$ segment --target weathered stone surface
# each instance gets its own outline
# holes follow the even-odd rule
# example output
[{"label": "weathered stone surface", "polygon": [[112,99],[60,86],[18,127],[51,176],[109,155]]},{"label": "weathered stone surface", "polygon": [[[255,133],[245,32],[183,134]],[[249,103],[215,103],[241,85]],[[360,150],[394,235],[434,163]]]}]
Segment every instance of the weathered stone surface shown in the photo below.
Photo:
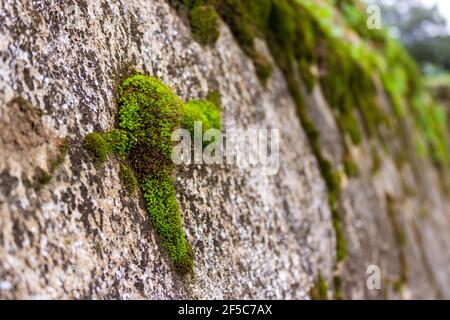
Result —
[{"label": "weathered stone surface", "polygon": [[[281,73],[276,68],[265,89],[259,82],[252,63],[243,53],[225,25],[221,25],[221,36],[215,48],[203,48],[192,40],[189,29],[163,0],[141,1],[28,1],[0,2],[0,172],[0,298],[118,298],[122,299],[213,298],[274,298],[305,299],[320,270],[332,287],[335,258],[335,238],[325,185],[296,114],[296,109]],[[258,168],[244,168],[232,165],[179,167],[176,176],[177,195],[183,214],[185,230],[195,252],[195,277],[182,280],[175,274],[151,226],[140,195],[129,196],[121,185],[118,175],[119,162],[112,157],[102,169],[96,169],[81,145],[83,137],[94,130],[105,131],[114,126],[116,110],[116,86],[130,66],[162,79],[184,100],[205,97],[209,89],[220,90],[223,101],[222,119],[225,129],[277,128],[281,130],[280,171],[274,176],[263,176]],[[355,150],[362,175],[346,182],[341,203],[351,255],[341,267],[346,298],[397,298],[399,294],[385,288],[393,286],[386,282],[381,291],[369,291],[366,286],[366,267],[371,264],[380,265],[385,280],[394,281],[400,273],[399,255],[405,254],[409,268],[408,286],[402,297],[422,298],[449,297],[450,212],[447,199],[440,189],[437,174],[429,163],[406,165],[400,171],[389,154],[382,154],[383,164],[375,174],[370,169],[372,159],[368,144],[360,150]],[[48,184],[31,184],[36,171],[47,171],[60,139],[69,138],[69,153]],[[407,238],[406,246],[399,248],[389,216],[387,197],[392,200],[398,221]],[[328,150],[338,164],[342,151],[331,145]],[[69,18],[74,7],[80,14],[75,26]],[[327,120],[319,121],[328,109],[315,115],[318,123],[330,124]],[[323,147],[335,141],[329,133]],[[318,87],[309,104],[321,95]],[[321,133],[336,130],[319,126]]]}]

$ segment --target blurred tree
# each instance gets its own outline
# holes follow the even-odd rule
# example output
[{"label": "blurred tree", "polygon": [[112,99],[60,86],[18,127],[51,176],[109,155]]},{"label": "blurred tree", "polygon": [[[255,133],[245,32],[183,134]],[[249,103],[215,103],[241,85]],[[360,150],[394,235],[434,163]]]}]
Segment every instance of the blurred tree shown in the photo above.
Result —
[{"label": "blurred tree", "polygon": [[423,3],[416,0],[398,0],[394,2],[383,0],[368,1],[380,6],[382,14],[384,25],[390,27],[393,33],[405,46],[410,52],[413,57],[418,61],[422,68],[428,64],[432,64],[436,66],[450,71],[450,37],[448,34],[446,19],[441,15],[437,6],[427,7]]}]

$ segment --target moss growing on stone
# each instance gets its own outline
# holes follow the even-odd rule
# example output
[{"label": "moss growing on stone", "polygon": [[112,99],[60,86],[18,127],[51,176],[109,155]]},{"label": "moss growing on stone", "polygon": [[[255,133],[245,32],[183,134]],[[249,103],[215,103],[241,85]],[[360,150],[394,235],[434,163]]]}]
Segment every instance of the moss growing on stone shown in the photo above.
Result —
[{"label": "moss growing on stone", "polygon": [[83,147],[86,149],[93,159],[96,166],[98,167],[102,165],[107,159],[109,152],[109,145],[102,136],[101,134],[94,132],[89,134],[84,138],[83,143]]},{"label": "moss growing on stone", "polygon": [[43,185],[47,184],[51,181],[52,177],[52,175],[48,172],[39,167],[37,168],[36,169],[35,174],[33,178],[35,187],[38,189]]},{"label": "moss growing on stone", "polygon": [[372,166],[371,168],[372,174],[378,173],[377,172],[381,169],[382,165],[382,161],[379,152],[374,148],[372,148]]},{"label": "moss growing on stone", "polygon": [[144,199],[151,218],[152,224],[163,242],[164,246],[175,265],[178,273],[183,274],[189,273],[192,269],[193,265],[193,257],[192,250],[184,235],[182,228],[182,220],[176,197],[172,175],[167,172],[162,172],[159,174],[148,175],[141,180],[141,187],[144,195]]},{"label": "moss growing on stone", "polygon": [[134,174],[130,168],[126,165],[124,164],[120,164],[120,169],[119,176],[123,184],[129,193],[132,194],[136,189],[138,182]]},{"label": "moss growing on stone", "polygon": [[135,141],[135,136],[129,136],[124,130],[118,129],[114,129],[116,130],[111,130],[101,135],[103,139],[104,139],[108,146],[108,152],[114,152],[118,154],[123,157],[129,152]]},{"label": "moss growing on stone", "polygon": [[52,155],[48,161],[48,171],[43,169],[39,167],[35,169],[34,177],[32,178],[33,182],[31,182],[27,177],[26,185],[29,187],[33,187],[38,190],[43,186],[51,182],[54,174],[63,163],[67,154],[69,146],[69,141],[67,137],[63,139],[57,139],[56,145],[57,149],[55,154]]},{"label": "moss growing on stone", "polygon": [[56,152],[50,156],[50,158],[47,163],[49,169],[45,170],[39,167],[35,169],[34,175],[32,178],[32,183],[27,177],[26,185],[29,187],[33,187],[38,190],[43,186],[51,182],[54,174],[63,163],[67,154],[69,146],[69,141],[67,137],[63,139],[56,139]]},{"label": "moss growing on stone", "polygon": [[345,172],[348,177],[354,177],[358,175],[359,173],[359,169],[352,156],[350,152],[348,151],[347,150],[344,156],[344,166]]},{"label": "moss growing on stone", "polygon": [[189,18],[192,34],[194,38],[201,44],[206,45],[211,45],[215,44],[218,39],[220,35],[218,20],[219,18],[217,13],[213,7],[206,5],[201,5],[193,8],[189,13]]},{"label": "moss growing on stone", "polygon": [[348,245],[344,233],[343,223],[341,214],[339,210],[337,200],[340,194],[331,193],[329,192],[328,198],[328,202],[331,210],[333,227],[335,232],[336,240],[336,262],[338,263],[344,261],[348,254]]},{"label": "moss growing on stone", "polygon": [[[193,271],[193,254],[192,249],[185,236],[182,226],[182,217],[177,201],[173,178],[174,165],[171,160],[171,156],[173,144],[171,137],[174,130],[184,125],[188,130],[193,127],[192,121],[204,121],[204,128],[220,128],[220,108],[210,101],[206,100],[194,100],[184,104],[172,91],[158,79],[139,74],[126,79],[119,88],[119,102],[118,128],[102,134],[92,133],[86,136],[84,140],[84,146],[93,156],[95,163],[101,164],[106,160],[109,153],[114,153],[120,156],[130,167],[122,163],[120,167],[120,178],[129,192],[133,192],[138,184],[142,191],[146,207],[152,223],[176,269],[180,275],[185,275]],[[217,101],[221,96],[217,93],[213,93],[210,98]]]},{"label": "moss growing on stone", "polygon": [[[258,66],[258,55],[254,43],[255,37],[265,38],[277,66],[282,70],[297,107],[299,117],[328,188],[329,199],[337,241],[337,260],[341,262],[347,253],[341,216],[337,204],[340,192],[340,182],[335,170],[323,154],[319,140],[319,133],[312,122],[304,105],[301,87],[305,85],[309,92],[319,83],[329,105],[333,108],[333,113],[342,135],[348,136],[355,145],[361,144],[363,136],[378,138],[382,144],[391,133],[403,135],[402,142],[408,148],[407,136],[412,136],[405,128],[405,116],[412,114],[413,133],[418,132],[423,143],[422,153],[430,157],[440,167],[447,167],[450,162],[446,120],[445,113],[428,99],[421,87],[420,75],[414,63],[404,50],[383,31],[367,29],[367,17],[360,2],[355,0],[324,1],[302,0],[268,0],[254,1],[232,0],[179,0],[197,3],[215,5],[219,14],[228,25],[242,49],[253,60],[259,77],[264,82],[268,74]],[[383,90],[388,93],[397,121],[388,118],[392,112],[380,106],[377,98]],[[345,156],[343,163],[348,175],[356,174],[353,161]],[[365,41],[349,41],[345,35],[355,32]],[[380,159],[375,153],[373,170],[378,171]],[[376,85],[377,78],[381,78],[381,86]],[[343,22],[336,28],[337,21]],[[386,129],[392,131],[386,135]]]},{"label": "moss growing on stone", "polygon": [[221,124],[220,109],[212,102],[208,100],[192,100],[184,105],[182,119],[182,127],[186,129],[190,132],[193,137],[194,133],[194,122],[200,121],[202,124],[202,128],[203,132],[204,132],[210,129],[221,129]]},{"label": "moss growing on stone", "polygon": [[343,224],[341,216],[337,208],[332,208],[332,212],[333,226],[335,231],[336,237],[336,260],[337,262],[341,262],[346,258],[348,253],[347,248],[347,243],[346,239],[344,235]]},{"label": "moss growing on stone", "polygon": [[398,286],[398,290],[407,285],[409,271],[408,262],[405,249],[406,243],[406,236],[403,230],[402,230],[400,222],[398,218],[397,213],[395,201],[390,195],[386,195],[386,202],[389,221],[392,229],[395,242],[397,247],[399,263],[400,270],[399,271],[399,277],[394,288]]},{"label": "moss growing on stone", "polygon": [[259,52],[255,49],[255,37],[259,36],[264,38],[268,23],[268,20],[272,5],[271,0],[248,1],[234,0],[216,0],[216,7],[219,14],[228,25],[239,43],[242,49],[252,60],[254,64],[256,72],[261,82],[265,84],[267,80],[272,74],[272,67],[269,61]]},{"label": "moss growing on stone", "polygon": [[207,100],[213,103],[217,108],[221,109],[222,107],[222,100],[220,92],[216,90],[210,90],[207,95],[206,100]]},{"label": "moss growing on stone", "polygon": [[316,281],[314,285],[311,289],[309,293],[312,300],[328,300],[328,286],[326,281],[323,277],[321,273],[319,271]]},{"label": "moss growing on stone", "polygon": [[179,11],[182,15],[186,15],[190,25],[193,38],[199,43],[203,45],[214,45],[217,41],[220,35],[219,24],[219,16],[214,6],[215,0],[169,0],[169,3]]},{"label": "moss growing on stone", "polygon": [[185,274],[191,271],[193,266],[192,252],[183,232],[181,214],[177,202],[173,179],[173,165],[170,158],[173,143],[170,138],[173,131],[179,127],[181,112],[183,105],[182,101],[166,86],[160,80],[142,75],[136,75],[125,80],[119,89],[120,96],[119,101],[119,128],[135,140],[129,152],[129,160],[132,168],[138,177],[151,222],[173,262],[177,271],[181,274]]},{"label": "moss growing on stone", "polygon": [[68,151],[69,147],[69,140],[67,137],[63,139],[59,139],[57,143],[57,154],[55,158],[50,161],[50,166],[49,164],[50,172],[54,172],[55,171],[61,166],[64,161]]},{"label": "moss growing on stone", "polygon": [[344,299],[344,298],[342,290],[342,279],[339,275],[335,275],[333,278],[334,292],[334,299],[336,300],[340,300]]},{"label": "moss growing on stone", "polygon": [[262,84],[265,85],[272,74],[273,73],[273,69],[271,64],[267,59],[267,58],[260,53],[256,51],[254,51],[251,55],[250,57],[252,58],[255,69],[255,71]]}]

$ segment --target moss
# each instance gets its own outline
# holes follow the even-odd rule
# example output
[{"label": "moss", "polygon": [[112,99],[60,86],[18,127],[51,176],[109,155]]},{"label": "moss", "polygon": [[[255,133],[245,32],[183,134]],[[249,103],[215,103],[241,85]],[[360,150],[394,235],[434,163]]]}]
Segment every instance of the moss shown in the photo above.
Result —
[{"label": "moss", "polygon": [[372,29],[367,27],[367,16],[364,11],[364,7],[361,2],[353,0],[337,0],[337,6],[342,13],[348,25],[354,30],[358,33],[358,35],[365,39],[370,40],[375,42],[375,44],[381,45],[385,44],[387,36],[385,30],[376,29]]},{"label": "moss", "polygon": [[207,100],[211,102],[217,107],[220,109],[222,108],[222,100],[220,92],[216,90],[210,90],[207,95],[206,100]]},{"label": "moss", "polygon": [[342,219],[339,212],[336,208],[332,208],[332,213],[333,225],[336,235],[336,261],[339,262],[343,261],[347,256],[348,255],[347,246],[347,242],[344,233]]},{"label": "moss", "polygon": [[267,28],[269,16],[271,9],[271,0],[248,1],[234,0],[216,0],[216,7],[219,14],[228,25],[245,53],[251,58],[254,64],[256,72],[261,82],[265,84],[267,80],[272,74],[272,67],[268,60],[259,52],[256,50],[254,42],[257,36],[264,37]]},{"label": "moss", "polygon": [[266,32],[272,5],[272,0],[245,1],[239,0],[169,0],[170,3],[182,13],[187,11],[193,36],[195,40],[204,45],[209,45],[214,44],[219,36],[218,20],[219,14],[229,26],[243,50],[253,61],[257,75],[263,85],[267,80],[272,74],[272,67],[268,60],[259,52],[255,49],[254,40],[256,36],[260,36],[264,38]]},{"label": "moss", "polygon": [[114,129],[102,134],[102,137],[108,146],[109,152],[114,152],[118,154],[123,157],[128,153],[134,144],[136,139],[133,135],[128,135],[126,131],[121,129]]},{"label": "moss", "polygon": [[389,221],[393,231],[394,238],[397,248],[400,268],[399,273],[399,277],[398,281],[400,282],[399,288],[407,284],[408,280],[408,276],[409,270],[407,258],[405,249],[406,243],[406,235],[401,228],[400,222],[398,218],[395,206],[395,202],[393,198],[388,195],[386,197],[387,208]]},{"label": "moss", "polygon": [[334,299],[337,300],[343,300],[344,296],[343,297],[342,286],[342,279],[339,275],[335,275],[333,278],[334,292]]},{"label": "moss", "polygon": [[35,168],[34,174],[31,180],[25,175],[22,176],[22,180],[26,188],[34,188],[35,190],[39,190],[45,185],[49,184],[52,179],[54,174],[62,164],[64,162],[69,146],[69,142],[67,138],[57,140],[57,149],[55,154],[52,154],[47,164],[48,166],[48,170],[45,170],[40,167]]},{"label": "moss", "polygon": [[[415,64],[403,48],[390,38],[385,30],[367,30],[367,15],[361,2],[352,0],[341,0],[334,2],[316,2],[308,0],[267,0],[253,1],[231,0],[169,0],[191,10],[198,7],[214,6],[219,14],[228,25],[244,52],[253,60],[257,74],[263,85],[271,74],[271,67],[266,60],[255,48],[254,41],[255,37],[265,38],[276,62],[287,78],[298,71],[309,92],[319,81],[328,102],[335,110],[336,119],[343,135],[349,135],[356,145],[362,141],[362,129],[370,137],[376,136],[383,141],[382,129],[389,127],[401,128],[401,135],[411,136],[403,126],[403,118],[408,111],[412,112],[414,129],[424,137],[425,147],[423,154],[430,157],[438,167],[446,167],[450,162],[448,137],[442,128],[447,126],[438,107],[432,103],[423,103],[425,95],[420,73]],[[379,107],[377,98],[378,90],[373,82],[376,77],[381,77],[383,88],[389,95],[397,121],[388,118],[389,114]],[[355,31],[363,40],[356,43],[347,41],[342,32]],[[358,124],[358,112],[361,116],[362,124]],[[344,21],[338,27],[336,21]],[[408,139],[404,139],[405,147]]]},{"label": "moss", "polygon": [[311,289],[310,292],[310,296],[312,300],[328,300],[328,286],[325,279],[323,277],[321,273],[319,271],[316,281],[314,285]]},{"label": "moss", "polygon": [[[446,120],[445,113],[427,98],[420,80],[421,76],[412,60],[401,46],[389,38],[386,31],[367,29],[367,17],[361,2],[354,0],[320,1],[304,0],[269,0],[253,1],[231,0],[179,0],[190,8],[204,4],[214,5],[222,19],[227,23],[243,51],[253,60],[260,79],[264,83],[270,72],[264,69],[265,63],[259,62],[260,56],[255,48],[254,39],[260,37],[265,39],[276,64],[283,72],[297,107],[299,117],[328,188],[329,198],[337,240],[337,260],[341,261],[346,254],[346,245],[341,217],[337,204],[340,192],[340,182],[335,170],[324,156],[320,145],[319,133],[307,113],[300,88],[304,84],[309,92],[319,83],[334,114],[342,135],[350,137],[352,142],[357,145],[361,143],[363,136],[379,139],[383,146],[387,137],[402,135],[402,142],[407,152],[410,144],[407,137],[416,136],[422,143],[420,150],[423,155],[431,158],[440,169],[447,167],[450,162]],[[389,118],[392,112],[381,107],[377,98],[380,88],[375,85],[377,77],[381,79],[382,88],[389,96],[396,120]],[[345,158],[343,163],[348,175],[355,173],[353,160]],[[348,41],[346,35],[356,32],[363,41]],[[380,160],[375,152],[373,170],[378,171]],[[406,130],[405,117],[411,117],[413,128]],[[337,27],[337,21],[344,21]]]},{"label": "moss", "polygon": [[182,220],[176,197],[172,176],[164,173],[151,175],[144,178],[141,182],[141,188],[142,188],[147,209],[150,212],[151,222],[161,239],[178,272],[182,274],[188,273],[192,269],[193,263],[192,253],[182,230]]},{"label": "moss", "polygon": [[349,151],[347,151],[344,156],[344,167],[346,175],[350,177],[354,177],[358,175],[359,173],[359,169],[357,165],[354,161],[352,156]]},{"label": "moss", "polygon": [[109,152],[109,145],[102,136],[101,134],[94,132],[89,134],[84,138],[83,143],[83,147],[86,149],[93,159],[96,166],[98,167],[102,165],[107,159]]},{"label": "moss", "polygon": [[204,45],[211,45],[215,44],[218,39],[220,35],[218,20],[218,15],[214,8],[210,6],[205,5],[201,5],[193,8],[189,13],[189,18],[192,34],[195,40]]},{"label": "moss", "polygon": [[212,102],[208,100],[192,100],[184,105],[182,119],[182,127],[186,129],[190,132],[193,137],[194,133],[194,122],[200,121],[202,124],[202,128],[203,132],[204,132],[210,129],[221,129],[221,124],[220,109]]},{"label": "moss", "polygon": [[394,292],[398,293],[402,292],[403,289],[405,285],[403,281],[400,279],[396,279],[396,280],[392,282],[392,285]]},{"label": "moss", "polygon": [[362,141],[362,138],[360,128],[357,120],[352,110],[348,110],[346,111],[345,111],[337,117],[338,124],[342,132],[349,135],[353,143],[357,145]]},{"label": "moss", "polygon": [[119,176],[123,184],[129,193],[132,194],[136,189],[138,183],[136,178],[134,174],[130,168],[128,166],[124,164],[120,164],[120,169]]},{"label": "moss", "polygon": [[66,138],[62,139],[59,140],[57,146],[57,154],[55,158],[50,161],[50,171],[53,172],[57,170],[62,164],[63,163],[68,151],[69,147],[69,140],[66,136]]},{"label": "moss", "polygon": [[119,97],[118,128],[114,129],[102,134],[92,133],[86,136],[83,143],[85,147],[92,155],[95,162],[101,164],[106,160],[109,153],[114,153],[120,156],[130,167],[122,163],[120,167],[120,178],[131,194],[138,185],[142,191],[146,207],[152,223],[178,274],[185,275],[192,272],[194,258],[191,246],[186,239],[182,226],[182,218],[176,197],[176,192],[173,179],[174,166],[171,160],[172,147],[174,143],[171,139],[172,132],[184,125],[188,130],[193,128],[193,121],[200,120],[204,121],[204,128],[220,128],[220,108],[214,104],[220,102],[220,93],[212,92],[207,96],[216,103],[206,100],[194,100],[185,104],[174,94],[172,90],[157,79],[140,74],[136,74],[123,81],[119,88]]},{"label": "moss", "polygon": [[124,130],[133,142],[129,152],[132,156],[131,164],[140,178],[153,173],[163,166],[171,164],[171,158],[172,142],[170,138],[173,130],[179,127],[181,112],[183,105],[182,101],[166,86],[158,79],[141,75],[135,75],[125,80],[119,89],[119,129]]}]

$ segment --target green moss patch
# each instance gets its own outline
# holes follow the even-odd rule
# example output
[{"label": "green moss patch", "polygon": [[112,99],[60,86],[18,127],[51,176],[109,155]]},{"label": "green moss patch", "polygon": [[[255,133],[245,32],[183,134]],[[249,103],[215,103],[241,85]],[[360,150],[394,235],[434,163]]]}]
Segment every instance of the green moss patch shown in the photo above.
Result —
[{"label": "green moss patch", "polygon": [[194,122],[198,121],[202,121],[202,130],[206,131],[210,129],[221,129],[221,123],[220,110],[213,102],[206,100],[192,100],[185,104],[183,111],[182,122],[182,126],[190,132],[193,137],[194,133]]},{"label": "green moss patch", "polygon": [[101,166],[107,159],[109,152],[109,145],[102,136],[101,134],[94,132],[89,134],[84,138],[83,142],[83,146],[89,153],[93,159],[96,166]]},{"label": "green moss patch", "polygon": [[130,168],[126,165],[124,164],[120,164],[120,169],[119,176],[123,184],[129,193],[132,194],[136,189],[138,182],[134,174]]},{"label": "green moss patch", "polygon": [[[119,88],[119,99],[118,128],[104,133],[91,133],[84,138],[83,145],[92,156],[96,165],[102,165],[110,153],[117,154],[121,160],[127,162],[129,166],[122,163],[120,167],[120,177],[124,185],[131,194],[138,185],[140,187],[150,219],[177,271],[181,275],[189,274],[193,269],[193,254],[191,246],[187,241],[182,226],[182,216],[177,202],[173,179],[174,167],[171,158],[173,143],[170,138],[174,130],[183,126],[189,130],[193,125],[192,121],[203,121],[205,128],[220,128],[220,108],[208,100],[194,100],[185,104],[174,94],[172,90],[156,78],[138,74],[126,79]],[[220,100],[220,95],[214,94],[214,100]]]}]

